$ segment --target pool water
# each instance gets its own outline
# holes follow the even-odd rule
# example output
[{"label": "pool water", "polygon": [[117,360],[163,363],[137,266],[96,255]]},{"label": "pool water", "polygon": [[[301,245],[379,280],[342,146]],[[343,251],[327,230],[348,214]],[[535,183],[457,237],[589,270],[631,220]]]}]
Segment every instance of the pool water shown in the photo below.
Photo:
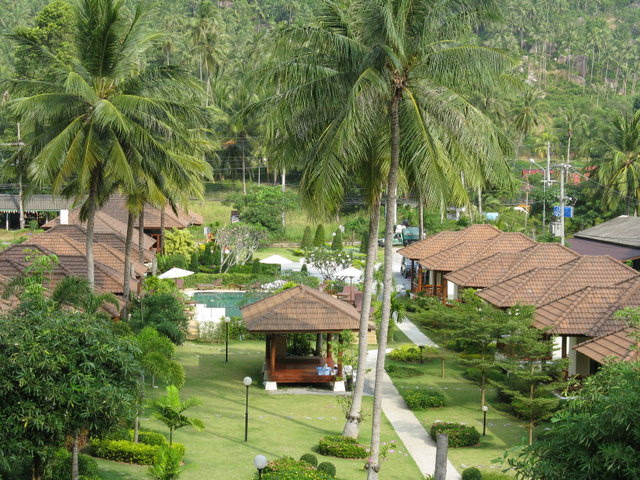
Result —
[{"label": "pool water", "polygon": [[261,299],[265,296],[254,292],[194,292],[193,299],[196,303],[206,305],[207,308],[226,308],[226,315],[231,317],[236,316],[241,316],[240,307],[253,303]]}]

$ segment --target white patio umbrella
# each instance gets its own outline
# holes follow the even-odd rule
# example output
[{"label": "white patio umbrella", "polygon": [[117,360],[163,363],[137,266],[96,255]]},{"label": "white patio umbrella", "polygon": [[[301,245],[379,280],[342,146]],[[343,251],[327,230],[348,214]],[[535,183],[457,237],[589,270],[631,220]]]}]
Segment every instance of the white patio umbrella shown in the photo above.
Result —
[{"label": "white patio umbrella", "polygon": [[277,255],[272,255],[263,259],[259,261],[259,263],[266,264],[270,264],[285,265],[295,263],[290,260],[286,258],[276,254]]},{"label": "white patio umbrella", "polygon": [[180,268],[174,267],[158,276],[159,279],[174,279],[186,277],[194,274],[194,272]]},{"label": "white patio umbrella", "polygon": [[340,271],[336,273],[336,277],[340,278],[341,277],[348,277],[350,281],[350,291],[349,296],[350,300],[353,300],[353,278],[359,279],[364,272],[354,267],[351,266],[347,268]]}]

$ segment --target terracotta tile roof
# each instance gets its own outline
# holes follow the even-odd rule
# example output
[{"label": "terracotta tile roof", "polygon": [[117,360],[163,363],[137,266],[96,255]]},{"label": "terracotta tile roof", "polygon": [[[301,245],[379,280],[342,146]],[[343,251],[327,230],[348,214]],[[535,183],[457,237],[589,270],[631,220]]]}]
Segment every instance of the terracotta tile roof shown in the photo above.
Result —
[{"label": "terracotta tile roof", "polygon": [[339,332],[346,329],[353,330],[359,330],[359,314],[353,306],[330,295],[302,285],[300,285],[241,308],[242,315],[248,331],[265,333],[304,332]]},{"label": "terracotta tile roof", "polygon": [[[12,277],[16,276],[23,272],[27,265],[25,258],[25,250],[30,249],[37,250],[40,254],[51,255],[56,253],[51,250],[38,244],[28,245],[21,245],[13,245],[0,253],[0,274]],[[55,267],[51,273],[51,278],[54,283],[59,277],[70,276],[74,276],[86,278],[87,265],[86,258],[82,255],[58,255],[59,264]],[[123,275],[119,273],[115,270],[99,262],[95,262],[95,284],[97,288],[110,292],[118,294],[123,293]],[[130,285],[133,292],[137,286],[136,281],[132,279]]]},{"label": "terracotta tile roof", "polygon": [[[202,216],[193,212],[188,213],[178,207],[175,213],[168,204],[165,208],[165,228],[185,228],[191,225],[200,225],[204,222]],[[125,225],[125,232],[128,219],[128,213],[125,197],[120,195],[112,195],[98,213],[103,213]],[[145,229],[160,229],[161,221],[160,209],[149,204],[145,204],[144,219]],[[69,211],[69,222],[78,223],[78,219],[80,208],[78,207]],[[46,229],[59,224],[59,218],[55,218],[42,227]]]},{"label": "terracotta tile roof", "polygon": [[495,236],[481,241],[467,241],[453,245],[438,253],[431,255],[420,260],[419,264],[431,270],[450,272],[461,268],[474,262],[485,258],[500,252],[519,252],[535,245],[535,241],[520,233],[502,232]]},{"label": "terracotta tile roof", "polygon": [[[27,238],[23,245],[37,244],[49,249],[58,255],[75,255],[86,256],[86,234],[81,242],[65,234],[57,227],[42,234],[32,236]],[[124,253],[109,246],[98,242],[94,242],[94,257],[95,261],[99,262],[119,272],[124,273]],[[142,276],[146,273],[147,269],[145,265],[135,260],[135,252],[132,252],[132,264],[136,275]]]},{"label": "terracotta tile roof", "polygon": [[485,240],[497,236],[502,232],[490,224],[476,224],[459,231],[444,231],[425,239],[411,244],[399,250],[398,253],[406,258],[419,260],[440,252],[454,245],[467,241],[473,242]]},{"label": "terracotta tile roof", "polygon": [[640,354],[636,347],[636,342],[630,335],[634,329],[625,327],[611,333],[582,343],[574,347],[575,350],[600,363],[603,363],[605,358],[610,357],[615,357],[623,361],[636,361],[640,359]]},{"label": "terracotta tile roof", "polygon": [[488,287],[507,279],[536,268],[545,267],[556,267],[578,258],[579,254],[568,248],[556,243],[538,243],[531,247],[518,252],[506,253],[498,253],[456,270],[446,275],[444,278],[462,287],[473,287],[477,288]]},{"label": "terracotta tile roof", "polygon": [[[126,241],[126,231],[124,236],[114,231],[102,230],[104,231],[94,231],[94,242],[102,244],[124,254]],[[86,243],[86,227],[77,224],[57,225],[46,231],[71,238],[81,243]],[[134,233],[132,244],[137,259],[138,242],[137,244],[138,236],[137,229]],[[144,253],[145,261],[150,263],[153,259],[154,253],[145,248]]]},{"label": "terracotta tile roof", "polygon": [[557,335],[580,335],[595,337],[609,333],[624,326],[623,322],[613,319],[613,313],[620,308],[619,300],[628,288],[617,286],[615,287],[587,287],[539,307],[535,312],[533,326]]},{"label": "terracotta tile roof", "polygon": [[638,277],[638,272],[614,259],[607,256],[582,256],[559,267],[547,268],[537,268],[498,283],[492,286],[479,291],[477,295],[498,307],[506,307],[521,304],[540,306],[589,286],[613,286],[623,281]]}]

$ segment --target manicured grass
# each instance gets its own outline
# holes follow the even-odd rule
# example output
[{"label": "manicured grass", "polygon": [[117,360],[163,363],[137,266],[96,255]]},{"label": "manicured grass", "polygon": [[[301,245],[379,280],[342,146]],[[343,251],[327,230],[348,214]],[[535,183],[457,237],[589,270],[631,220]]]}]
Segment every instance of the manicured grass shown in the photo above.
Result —
[{"label": "manicured grass", "polygon": [[[187,382],[181,393],[183,399],[194,396],[199,397],[203,404],[184,413],[204,420],[206,431],[199,432],[186,428],[174,432],[174,440],[186,444],[185,470],[180,480],[199,480],[209,478],[232,480],[249,480],[255,472],[252,462],[254,455],[265,454],[269,460],[286,454],[298,458],[303,454],[313,451],[320,437],[341,432],[345,419],[334,395],[319,395],[269,394],[262,389],[260,371],[264,357],[264,342],[231,342],[230,347],[230,362],[224,363],[224,344],[214,345],[191,343],[177,349],[177,357],[186,370]],[[421,479],[419,471],[386,420],[383,429],[383,441],[395,440],[399,446],[393,454],[389,454],[383,466],[385,480]],[[101,461],[101,470],[107,479],[141,480],[146,478],[146,468]],[[349,480],[366,476],[362,469],[363,461],[335,459],[318,455],[320,461],[330,461],[336,465],[338,480]],[[249,391],[249,441],[244,443],[244,422],[245,388],[241,382],[244,376],[250,376],[255,380]],[[142,428],[165,432],[163,424],[147,415],[142,420]],[[366,445],[370,442],[370,421],[365,421],[362,429],[361,442]],[[147,395],[153,397],[164,393],[162,388],[154,390],[148,388]],[[365,411],[370,411],[372,398],[365,398]]]},{"label": "manicured grass", "polygon": [[[396,378],[391,374],[395,385],[401,392],[418,387],[430,387],[444,393],[447,407],[414,412],[428,432],[435,421],[442,421],[464,423],[474,426],[482,433],[483,417],[481,410],[481,396],[479,386],[461,376],[464,370],[453,357],[445,361],[445,378],[441,378],[441,364],[439,359],[425,360],[425,364],[410,364],[410,366],[421,372],[419,376]],[[500,471],[490,462],[503,455],[505,450],[527,441],[527,431],[522,422],[510,416],[491,408],[491,403],[495,400],[496,392],[490,388],[487,392],[487,402],[490,408],[487,417],[487,435],[481,438],[480,445],[463,448],[453,448],[449,450],[449,458],[459,471],[472,466],[485,470]],[[405,365],[409,364],[394,361],[387,358],[387,364]]]}]

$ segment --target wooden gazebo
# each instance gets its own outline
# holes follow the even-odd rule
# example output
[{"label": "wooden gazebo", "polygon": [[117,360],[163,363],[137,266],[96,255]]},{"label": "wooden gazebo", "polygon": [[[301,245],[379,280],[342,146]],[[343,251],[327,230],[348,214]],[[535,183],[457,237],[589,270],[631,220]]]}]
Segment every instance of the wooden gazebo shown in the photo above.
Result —
[{"label": "wooden gazebo", "polygon": [[[359,314],[353,306],[330,295],[303,285],[299,285],[241,308],[242,314],[247,330],[252,333],[266,334],[265,371],[266,382],[285,383],[334,383],[337,377],[342,376],[342,360],[339,355],[334,359],[331,345],[336,335],[345,330],[359,331]],[[306,356],[294,355],[287,351],[287,337],[293,334],[316,334],[318,339],[326,340],[326,348],[321,352]],[[328,369],[317,368],[327,365]]]}]

